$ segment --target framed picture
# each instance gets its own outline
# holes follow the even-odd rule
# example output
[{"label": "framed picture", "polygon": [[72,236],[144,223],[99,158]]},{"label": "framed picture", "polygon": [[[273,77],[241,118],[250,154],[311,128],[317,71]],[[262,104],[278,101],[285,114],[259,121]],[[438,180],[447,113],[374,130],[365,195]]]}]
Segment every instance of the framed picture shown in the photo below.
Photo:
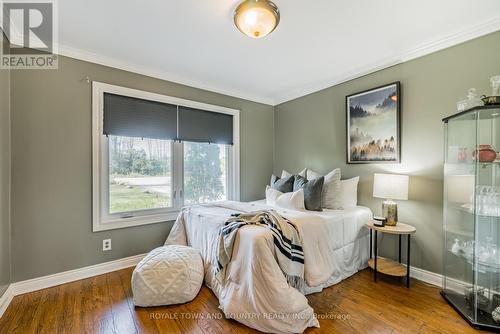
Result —
[{"label": "framed picture", "polygon": [[387,85],[351,95],[346,97],[347,123],[347,164],[374,163],[399,163],[401,154],[400,127],[400,82],[395,82]]}]

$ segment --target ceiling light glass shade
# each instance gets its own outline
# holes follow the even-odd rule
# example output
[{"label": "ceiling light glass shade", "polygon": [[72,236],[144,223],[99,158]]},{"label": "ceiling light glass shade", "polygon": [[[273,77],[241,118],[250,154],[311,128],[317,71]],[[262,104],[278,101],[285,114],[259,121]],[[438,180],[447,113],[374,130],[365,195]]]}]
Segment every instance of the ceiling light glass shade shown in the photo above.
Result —
[{"label": "ceiling light glass shade", "polygon": [[279,23],[280,19],[280,15],[278,7],[273,2],[266,0],[246,0],[239,5],[235,11],[234,18],[235,24],[240,31],[246,35],[253,38],[261,38],[266,36],[275,30]]}]

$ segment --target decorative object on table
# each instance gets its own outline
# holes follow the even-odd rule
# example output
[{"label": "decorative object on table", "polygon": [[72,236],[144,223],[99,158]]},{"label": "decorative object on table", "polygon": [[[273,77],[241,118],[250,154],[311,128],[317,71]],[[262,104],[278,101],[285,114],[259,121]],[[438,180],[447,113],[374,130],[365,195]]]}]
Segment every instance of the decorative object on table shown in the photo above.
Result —
[{"label": "decorative object on table", "polygon": [[467,160],[467,149],[468,148],[463,147],[459,148],[459,149],[457,158],[458,162],[466,162]]},{"label": "decorative object on table", "polygon": [[483,105],[480,98],[479,97],[475,88],[470,88],[467,93],[467,98],[458,102],[457,103],[457,109],[460,113],[461,112],[474,107]]},{"label": "decorative object on table", "polygon": [[492,91],[491,96],[489,96],[483,95],[481,98],[485,105],[500,105],[500,75],[496,75],[496,76],[491,77],[490,81],[491,83]]},{"label": "decorative object on table", "polygon": [[458,255],[461,248],[459,243],[459,239],[457,238],[455,238],[454,242],[451,248],[451,252],[456,255]]},{"label": "decorative object on table", "polygon": [[400,142],[400,83],[396,82],[391,84],[351,95],[346,97],[347,127],[347,163],[399,163],[401,147]]},{"label": "decorative object on table", "polygon": [[373,197],[385,199],[382,205],[382,214],[387,220],[385,225],[391,226],[395,226],[398,220],[397,203],[393,200],[408,200],[408,192],[409,176],[405,175],[385,174],[374,174]]},{"label": "decorative object on table", "polygon": [[476,186],[476,212],[482,216],[491,217],[500,217],[500,187],[496,186]]},{"label": "decorative object on table", "polygon": [[493,147],[491,145],[481,144],[473,153],[473,159],[476,160],[476,159],[480,162],[485,162],[487,163],[495,161],[497,157],[497,153]]},{"label": "decorative object on table", "polygon": [[500,306],[497,306],[492,312],[492,318],[496,323],[500,323]]},{"label": "decorative object on table", "polygon": [[492,89],[492,96],[500,96],[500,75],[496,75],[492,77],[491,76],[490,81]]},{"label": "decorative object on table", "polygon": [[384,227],[386,223],[387,219],[384,217],[374,216],[373,219],[373,224],[376,226],[380,227]]},{"label": "decorative object on table", "polygon": [[485,105],[500,105],[500,96],[487,96],[483,95],[481,98]]},{"label": "decorative object on table", "polygon": [[[489,292],[484,288],[478,288],[476,294],[476,301],[478,309],[481,313],[489,313],[491,309],[490,306],[491,302],[488,296]],[[471,287],[467,287],[464,294],[467,307],[471,309],[474,305],[474,289]]]}]

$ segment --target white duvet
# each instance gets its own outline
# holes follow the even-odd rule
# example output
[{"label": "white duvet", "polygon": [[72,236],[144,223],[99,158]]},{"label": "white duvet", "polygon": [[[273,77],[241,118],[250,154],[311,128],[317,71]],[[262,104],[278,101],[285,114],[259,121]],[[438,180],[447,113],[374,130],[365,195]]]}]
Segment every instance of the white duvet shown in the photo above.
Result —
[{"label": "white duvet", "polygon": [[[186,245],[199,249],[204,260],[206,284],[212,289],[219,299],[221,309],[228,318],[232,318],[248,326],[264,332],[279,333],[301,333],[308,327],[320,327],[313,310],[308,304],[306,297],[297,290],[289,286],[275,259],[272,234],[265,228],[257,226],[247,226],[240,229],[235,242],[231,261],[227,268],[225,281],[221,285],[215,278],[215,268],[212,264],[216,254],[218,233],[221,226],[233,212],[249,212],[269,208],[260,202],[246,203],[224,201],[205,205],[194,206],[183,209],[173,227],[165,244],[175,244]],[[294,223],[302,239],[304,254],[306,293],[319,292],[324,288],[337,283],[366,267],[369,250],[368,230],[363,225],[373,216],[369,208],[358,207],[348,210],[328,210],[321,212],[301,211],[273,208]]]}]

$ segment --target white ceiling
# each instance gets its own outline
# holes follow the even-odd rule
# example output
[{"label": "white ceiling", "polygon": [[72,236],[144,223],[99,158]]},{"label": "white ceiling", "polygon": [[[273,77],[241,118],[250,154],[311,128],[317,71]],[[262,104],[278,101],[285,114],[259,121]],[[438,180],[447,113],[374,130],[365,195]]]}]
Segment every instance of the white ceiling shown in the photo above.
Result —
[{"label": "white ceiling", "polygon": [[281,10],[281,22],[277,30],[267,38],[256,40],[243,35],[233,26],[232,13],[239,1],[235,0],[59,0],[59,41],[61,54],[125,69],[197,87],[274,105],[315,91],[369,72],[432,52],[490,32],[500,30],[500,0],[343,0],[274,0]]}]

